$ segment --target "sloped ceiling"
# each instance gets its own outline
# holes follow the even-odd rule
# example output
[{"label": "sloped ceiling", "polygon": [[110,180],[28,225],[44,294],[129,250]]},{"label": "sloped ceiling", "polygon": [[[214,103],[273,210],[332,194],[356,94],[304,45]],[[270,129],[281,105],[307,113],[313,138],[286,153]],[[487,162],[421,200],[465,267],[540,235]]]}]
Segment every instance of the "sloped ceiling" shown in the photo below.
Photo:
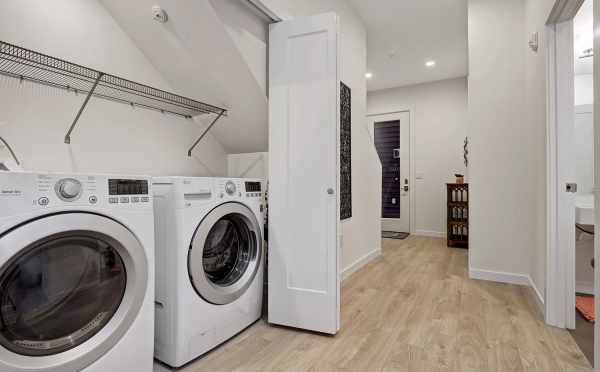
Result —
[{"label": "sloped ceiling", "polygon": [[[174,89],[176,93],[229,109],[229,114],[210,131],[223,145],[228,153],[237,153],[267,151],[268,143],[268,107],[266,95],[223,23],[208,0],[179,0],[175,1],[159,0],[99,0],[112,16]],[[167,23],[162,24],[153,20],[151,10],[153,5],[159,5],[168,12],[169,19]],[[206,123],[210,118],[199,119]]]}]

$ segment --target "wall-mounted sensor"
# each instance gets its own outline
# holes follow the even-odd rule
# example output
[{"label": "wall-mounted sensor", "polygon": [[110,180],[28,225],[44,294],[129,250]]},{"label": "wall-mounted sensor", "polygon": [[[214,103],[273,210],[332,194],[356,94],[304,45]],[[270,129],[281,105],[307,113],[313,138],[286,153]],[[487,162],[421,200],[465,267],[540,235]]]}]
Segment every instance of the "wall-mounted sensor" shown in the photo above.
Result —
[{"label": "wall-mounted sensor", "polygon": [[168,20],[168,16],[165,10],[163,10],[160,6],[156,5],[152,7],[152,9],[153,19],[158,22],[161,23],[166,23]]}]

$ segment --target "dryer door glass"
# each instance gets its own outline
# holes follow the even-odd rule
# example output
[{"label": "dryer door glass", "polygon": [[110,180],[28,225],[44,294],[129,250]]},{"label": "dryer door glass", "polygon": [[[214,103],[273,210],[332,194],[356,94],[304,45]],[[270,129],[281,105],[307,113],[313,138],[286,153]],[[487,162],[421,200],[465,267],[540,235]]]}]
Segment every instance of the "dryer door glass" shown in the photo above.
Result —
[{"label": "dryer door glass", "polygon": [[69,235],[50,238],[34,244],[13,259],[7,262],[0,274],[0,344],[15,353],[28,356],[45,356],[60,353],[80,345],[101,330],[109,321],[120,305],[124,295],[126,286],[126,274],[124,262],[116,249],[99,236],[74,232]]},{"label": "dryer door glass", "polygon": [[232,202],[220,205],[207,214],[201,222],[194,235],[188,258],[188,263],[193,286],[198,294],[207,301],[216,304],[227,304],[242,296],[253,281],[257,272],[261,268],[262,252],[262,241],[260,225],[254,213],[247,207],[239,203]]}]

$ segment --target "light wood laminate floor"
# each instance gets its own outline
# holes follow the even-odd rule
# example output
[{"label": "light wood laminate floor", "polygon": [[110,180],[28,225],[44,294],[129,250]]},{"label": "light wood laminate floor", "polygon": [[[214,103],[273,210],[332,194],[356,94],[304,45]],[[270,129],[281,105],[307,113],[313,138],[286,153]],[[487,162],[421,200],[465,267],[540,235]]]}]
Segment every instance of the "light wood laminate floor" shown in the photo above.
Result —
[{"label": "light wood laminate floor", "polygon": [[[467,251],[447,248],[443,239],[410,236],[407,240],[384,240],[382,255],[346,280],[342,292],[342,329],[335,337],[270,326],[263,321],[258,322],[236,337],[212,352],[183,368],[184,372],[219,371],[477,371],[591,371],[590,365],[567,331],[546,326],[530,298],[525,287],[472,280],[467,276]],[[169,371],[164,366],[156,365],[155,372]]]}]

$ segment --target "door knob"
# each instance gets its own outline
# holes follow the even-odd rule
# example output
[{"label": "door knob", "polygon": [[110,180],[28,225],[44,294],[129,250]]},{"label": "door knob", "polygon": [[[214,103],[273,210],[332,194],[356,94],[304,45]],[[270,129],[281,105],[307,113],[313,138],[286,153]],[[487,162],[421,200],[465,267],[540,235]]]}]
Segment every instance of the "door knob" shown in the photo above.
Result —
[{"label": "door knob", "polygon": [[329,188],[328,187],[327,192],[329,195],[333,195],[334,193],[334,192],[333,188]]}]

